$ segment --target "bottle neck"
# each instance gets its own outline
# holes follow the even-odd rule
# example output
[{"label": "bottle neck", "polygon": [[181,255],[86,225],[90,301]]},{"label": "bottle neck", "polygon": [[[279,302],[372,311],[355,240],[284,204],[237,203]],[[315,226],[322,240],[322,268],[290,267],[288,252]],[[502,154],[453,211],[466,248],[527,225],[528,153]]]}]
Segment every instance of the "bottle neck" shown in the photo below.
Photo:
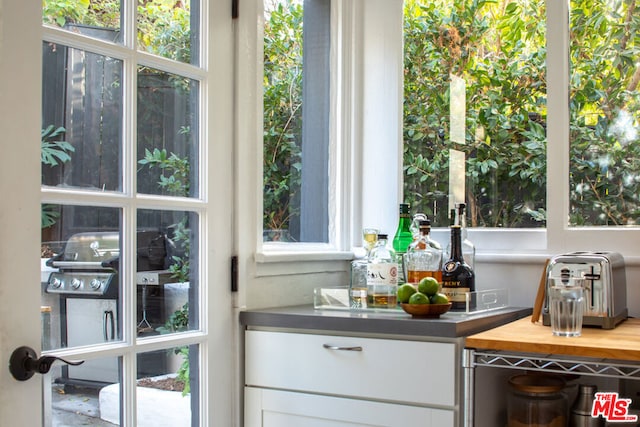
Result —
[{"label": "bottle neck", "polygon": [[455,261],[464,262],[462,251],[462,245],[461,230],[460,226],[455,225],[451,227],[451,254],[450,258]]},{"label": "bottle neck", "polygon": [[418,234],[415,236],[413,241],[409,247],[408,250],[422,250],[427,248],[429,238],[428,236],[429,232],[424,230],[421,226]]},{"label": "bottle neck", "polygon": [[399,216],[398,231],[409,231],[412,220],[410,213],[410,208],[408,204],[402,203],[399,207]]},{"label": "bottle neck", "polygon": [[411,221],[411,216],[408,214],[400,214],[398,226],[398,229],[404,231],[410,231],[410,227],[412,220]]}]

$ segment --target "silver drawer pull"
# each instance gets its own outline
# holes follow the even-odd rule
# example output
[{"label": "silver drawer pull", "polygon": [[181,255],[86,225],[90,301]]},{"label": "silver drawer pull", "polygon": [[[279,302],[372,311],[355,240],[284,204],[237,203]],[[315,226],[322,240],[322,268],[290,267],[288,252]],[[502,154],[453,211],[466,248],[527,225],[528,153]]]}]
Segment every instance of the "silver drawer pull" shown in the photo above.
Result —
[{"label": "silver drawer pull", "polygon": [[323,348],[331,350],[350,351],[361,351],[364,349],[360,346],[346,346],[346,347],[327,344],[323,344]]}]

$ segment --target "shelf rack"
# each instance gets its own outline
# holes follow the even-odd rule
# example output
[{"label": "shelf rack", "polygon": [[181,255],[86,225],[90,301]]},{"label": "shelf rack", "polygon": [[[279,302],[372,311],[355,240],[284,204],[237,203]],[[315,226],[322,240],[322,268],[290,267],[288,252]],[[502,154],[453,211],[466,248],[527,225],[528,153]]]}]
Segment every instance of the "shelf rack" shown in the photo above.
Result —
[{"label": "shelf rack", "polygon": [[584,357],[577,358],[565,357],[557,355],[547,355],[536,353],[522,353],[499,350],[477,350],[467,347],[463,352],[463,358],[462,363],[463,367],[465,398],[463,416],[463,427],[474,427],[475,367],[489,367],[505,369],[512,369],[567,374],[625,379],[640,380],[640,363],[610,359],[600,359]]},{"label": "shelf rack", "polygon": [[565,358],[561,356],[519,353],[508,353],[504,351],[481,351],[473,350],[473,361],[474,367],[483,366],[513,369],[524,369],[532,371],[540,371],[567,374],[572,374],[603,377],[633,379],[640,380],[640,363],[634,363],[611,359]]}]

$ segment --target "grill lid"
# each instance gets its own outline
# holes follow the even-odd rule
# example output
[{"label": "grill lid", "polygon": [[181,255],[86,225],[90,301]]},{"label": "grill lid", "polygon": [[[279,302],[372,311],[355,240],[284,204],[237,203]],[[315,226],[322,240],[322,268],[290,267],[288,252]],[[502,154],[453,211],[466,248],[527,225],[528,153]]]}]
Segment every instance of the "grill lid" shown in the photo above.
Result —
[{"label": "grill lid", "polygon": [[112,269],[111,263],[119,257],[120,252],[118,232],[85,232],[72,235],[66,242],[63,252],[50,260],[50,266],[60,268],[89,269]]}]

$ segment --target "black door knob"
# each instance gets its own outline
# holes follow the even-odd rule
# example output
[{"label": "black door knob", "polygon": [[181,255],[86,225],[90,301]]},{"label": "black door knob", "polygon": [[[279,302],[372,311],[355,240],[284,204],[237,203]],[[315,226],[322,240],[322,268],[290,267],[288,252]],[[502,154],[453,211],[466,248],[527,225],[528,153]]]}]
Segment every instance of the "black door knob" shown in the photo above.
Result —
[{"label": "black door knob", "polygon": [[19,381],[24,381],[29,379],[36,373],[44,374],[48,373],[53,363],[58,360],[69,365],[77,366],[85,362],[83,361],[70,361],[54,356],[43,356],[37,359],[37,354],[32,348],[25,346],[21,346],[14,350],[10,358],[9,369],[13,377]]}]

